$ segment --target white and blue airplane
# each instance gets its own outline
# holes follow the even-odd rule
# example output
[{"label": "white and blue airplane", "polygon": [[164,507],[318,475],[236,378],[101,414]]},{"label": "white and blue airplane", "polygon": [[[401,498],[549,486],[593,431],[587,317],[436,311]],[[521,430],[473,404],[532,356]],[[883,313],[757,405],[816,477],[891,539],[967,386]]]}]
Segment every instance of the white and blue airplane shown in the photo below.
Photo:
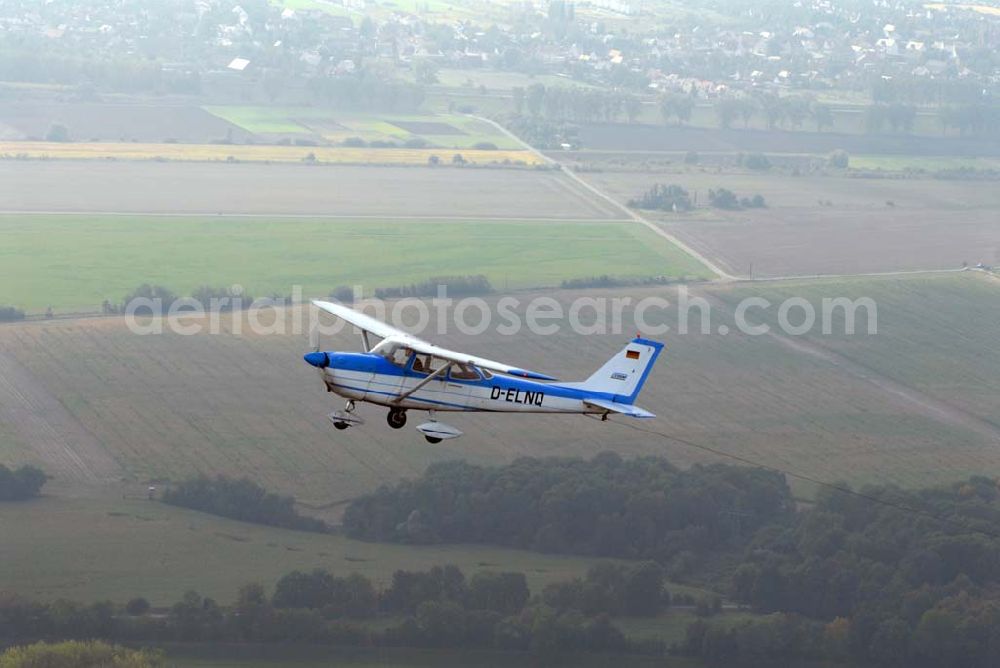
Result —
[{"label": "white and blue airplane", "polygon": [[[663,347],[662,343],[637,337],[585,381],[564,383],[546,375],[486,359],[438,347],[346,306],[315,300],[315,306],[351,324],[361,331],[364,352],[322,352],[316,339],[315,349],[304,356],[306,362],[318,369],[326,390],[347,398],[346,409],[329,414],[329,419],[338,430],[365,422],[356,412],[356,401],[367,402],[389,408],[387,420],[390,427],[400,429],[406,425],[408,410],[428,411],[430,420],[416,427],[430,443],[461,437],[461,431],[436,419],[438,411],[583,414],[606,420],[611,413],[640,418],[654,418],[655,414],[633,405]],[[382,339],[372,346],[372,337]]]}]

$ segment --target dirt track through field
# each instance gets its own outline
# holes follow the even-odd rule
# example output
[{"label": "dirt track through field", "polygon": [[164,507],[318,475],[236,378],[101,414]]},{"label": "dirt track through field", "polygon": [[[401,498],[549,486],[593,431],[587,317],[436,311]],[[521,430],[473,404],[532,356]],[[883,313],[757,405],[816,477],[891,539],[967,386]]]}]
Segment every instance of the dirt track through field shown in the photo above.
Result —
[{"label": "dirt track through field", "polygon": [[799,353],[816,357],[837,365],[840,369],[860,380],[868,382],[883,392],[888,399],[905,409],[922,411],[926,416],[945,425],[962,428],[976,433],[987,439],[996,441],[1000,446],[1000,425],[977,416],[910,386],[892,379],[835,351],[814,342],[798,337],[793,337],[770,332],[769,335],[783,345]]},{"label": "dirt track through field", "polygon": [[22,442],[29,444],[31,451],[46,473],[63,482],[86,483],[103,483],[120,478],[122,471],[97,438],[76,419],[57,398],[48,392],[31,373],[9,355],[0,350],[0,420],[11,426]]}]

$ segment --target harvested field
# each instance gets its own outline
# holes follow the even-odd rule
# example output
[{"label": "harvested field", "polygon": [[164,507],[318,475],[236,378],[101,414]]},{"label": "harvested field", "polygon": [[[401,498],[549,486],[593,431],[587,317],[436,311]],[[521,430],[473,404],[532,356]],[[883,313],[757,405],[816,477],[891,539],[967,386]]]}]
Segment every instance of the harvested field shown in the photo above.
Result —
[{"label": "harvested field", "polygon": [[116,481],[122,472],[111,453],[72,415],[56,396],[47,391],[24,367],[0,348],[0,423],[8,435],[0,434],[0,453],[7,453],[4,459],[17,457],[28,443],[36,460],[50,476],[66,481],[78,481],[85,484],[109,483]]},{"label": "harvested field", "polygon": [[0,161],[0,205],[5,211],[299,215],[565,219],[598,219],[621,218],[621,211],[587,193],[556,172],[535,171],[290,165],[137,163]]},{"label": "harvested field", "polygon": [[0,128],[7,127],[6,131],[0,131],[0,141],[11,141],[28,139],[43,140],[53,124],[65,125],[74,141],[96,141],[160,143],[167,140],[196,143],[206,143],[227,139],[240,143],[245,142],[252,134],[198,107],[159,105],[122,105],[79,103],[68,104],[41,102],[23,103],[0,103]]},{"label": "harvested field", "polygon": [[[975,475],[1000,475],[1000,372],[993,339],[1000,310],[1000,286],[979,273],[952,277],[824,282],[800,287],[807,298],[870,296],[879,304],[878,335],[809,337],[677,333],[676,310],[647,312],[647,325],[669,322],[668,350],[638,402],[660,416],[645,426],[756,461],[831,481],[890,482],[910,487]],[[445,447],[426,444],[412,428],[397,432],[384,427],[383,411],[366,405],[360,411],[371,424],[344,432],[333,431],[323,416],[340,402],[321,392],[315,373],[300,360],[307,344],[305,335],[256,336],[227,329],[221,334],[135,336],[117,318],[15,325],[0,328],[0,349],[19,363],[112,454],[131,480],[185,477],[197,472],[243,475],[316,505],[350,497],[384,482],[418,474],[430,462],[459,456],[480,463],[503,463],[521,455],[591,455],[610,448],[624,455],[662,454],[681,464],[716,460],[713,455],[631,429],[623,418],[601,426],[583,417],[476,415],[448,416],[467,436]],[[506,336],[490,331],[475,338],[454,333],[431,337],[442,345],[513,362],[570,380],[586,377],[630,337],[632,313],[626,308],[623,334],[581,336],[571,333],[564,321],[561,334]],[[766,295],[776,303],[801,286],[751,285],[700,289],[717,310],[712,323],[733,324],[732,305],[743,296]],[[30,440],[5,457],[12,463],[41,459]],[[356,337],[348,331],[323,342],[326,349],[357,349]],[[672,289],[623,291],[634,298],[654,294],[674,299]],[[558,293],[564,305],[575,294]]]},{"label": "harvested field", "polygon": [[777,131],[709,128],[697,128],[688,126],[629,124],[585,124],[580,126],[579,141],[583,148],[594,150],[650,152],[655,151],[753,152],[827,154],[838,149],[860,154],[910,155],[933,156],[1000,156],[1000,140],[987,138],[955,137],[933,137],[909,135],[881,135]]},{"label": "harvested field", "polygon": [[[647,174],[631,172],[581,174],[584,178],[622,202],[637,196],[655,183],[675,183],[689,190],[702,207],[689,214],[643,213],[736,276],[747,276],[752,266],[755,277],[795,275],[836,274],[959,268],[963,262],[1000,264],[1000,222],[995,213],[1000,204],[1000,190],[985,182],[924,179],[872,179],[829,177],[793,177],[786,174],[731,174],[694,171],[684,174]],[[708,189],[728,188],[740,196],[763,195],[768,208],[730,211],[706,208]]]},{"label": "harvested field", "polygon": [[[129,160],[185,161],[208,162],[226,161],[231,162],[325,163],[363,165],[403,165],[426,166],[434,156],[443,164],[453,162],[454,154],[441,149],[419,148],[364,148],[342,147],[207,144],[193,144],[91,143],[22,142],[2,141],[0,145],[0,157],[7,159]],[[526,150],[483,150],[462,148],[461,159],[472,165],[515,165],[530,166],[544,164],[534,152]]]}]

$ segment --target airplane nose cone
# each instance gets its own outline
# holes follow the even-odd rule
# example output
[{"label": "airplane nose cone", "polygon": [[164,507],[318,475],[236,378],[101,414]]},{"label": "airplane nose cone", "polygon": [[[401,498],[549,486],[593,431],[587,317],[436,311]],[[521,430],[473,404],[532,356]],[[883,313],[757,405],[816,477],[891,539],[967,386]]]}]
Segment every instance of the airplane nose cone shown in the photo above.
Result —
[{"label": "airplane nose cone", "polygon": [[320,369],[328,367],[328,357],[326,353],[322,352],[311,352],[304,355],[304,360],[309,364]]}]

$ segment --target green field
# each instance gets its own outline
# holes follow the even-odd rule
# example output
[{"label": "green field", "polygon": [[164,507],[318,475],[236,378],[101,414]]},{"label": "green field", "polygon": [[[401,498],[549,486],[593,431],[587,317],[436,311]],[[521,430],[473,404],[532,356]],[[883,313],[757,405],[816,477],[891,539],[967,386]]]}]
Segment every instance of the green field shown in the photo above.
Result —
[{"label": "green field", "polygon": [[473,117],[455,114],[396,114],[347,112],[311,107],[209,106],[204,109],[214,115],[255,134],[309,135],[320,139],[337,143],[355,137],[368,141],[389,141],[401,144],[412,139],[422,139],[431,147],[454,148],[470,148],[481,142],[491,143],[502,149],[523,149],[524,145],[489,123]]},{"label": "green field", "polygon": [[894,171],[922,170],[931,172],[935,171],[967,169],[976,170],[1000,170],[1000,158],[984,157],[938,156],[904,156],[882,155],[851,155],[850,160],[850,167],[854,169]]},{"label": "green field", "polygon": [[[189,588],[229,605],[241,585],[256,581],[270,589],[281,575],[295,569],[324,568],[336,574],[362,573],[380,585],[388,585],[396,569],[425,570],[437,565],[456,564],[469,577],[479,570],[524,572],[534,593],[549,583],[583,575],[599,559],[541,554],[527,551],[485,546],[414,546],[362,542],[335,535],[292,531],[233,521],[146,500],[140,494],[128,499],[111,496],[91,498],[48,496],[25,503],[0,503],[0,528],[5,539],[0,544],[0,591],[12,591],[47,601],[62,597],[86,602],[105,599],[123,603],[133,596],[144,595],[157,607],[173,604]],[[700,596],[705,590],[667,583],[670,590]]]},{"label": "green field", "polygon": [[270,588],[280,576],[294,569],[325,568],[336,574],[361,573],[384,585],[398,569],[422,570],[453,562],[469,576],[479,570],[523,571],[536,592],[547,583],[582,575],[596,560],[480,546],[413,546],[366,543],[338,536],[284,530],[228,520],[139,498],[131,500],[110,496],[106,498],[79,498],[51,496],[25,503],[0,503],[0,526],[4,539],[0,544],[0,589],[48,600],[63,597],[84,601],[110,599],[121,604],[133,596],[144,595],[157,607],[172,604],[189,588],[227,604],[233,600],[240,585],[256,581]]},{"label": "green field", "polygon": [[[461,457],[480,464],[502,464],[520,456],[589,456],[606,449],[628,456],[658,454],[680,465],[728,460],[676,441],[635,431],[622,419],[600,424],[579,417],[474,415],[448,416],[466,435],[446,446],[427,444],[413,429],[388,430],[382,410],[362,405],[365,426],[336,433],[323,416],[340,403],[322,392],[314,372],[300,361],[307,342],[304,334],[259,336],[226,328],[222,334],[135,336],[116,317],[0,326],[0,463],[36,463],[52,475],[47,497],[27,504],[0,504],[0,564],[0,586],[47,598],[125,598],[142,593],[163,604],[191,586],[225,601],[248,578],[270,583],[285,570],[316,566],[384,578],[395,569],[454,562],[466,569],[499,568],[526,571],[534,586],[581,572],[590,562],[473,546],[415,547],[373,544],[242,524],[148,502],[141,497],[150,478],[182,478],[198,472],[249,477],[268,488],[292,494],[332,520],[345,499],[419,472],[432,462]],[[659,416],[642,426],[740,458],[829,482],[884,483],[913,487],[944,483],[976,475],[999,476],[1000,353],[995,346],[1000,283],[982,273],[943,276],[701,286],[698,291],[717,313],[712,322],[732,326],[733,307],[744,297],[764,297],[776,305],[786,298],[871,297],[878,305],[878,334],[847,336],[836,318],[830,335],[679,334],[673,314],[650,313],[647,324],[670,323],[665,354],[638,402]],[[584,336],[566,332],[552,336],[459,335],[453,332],[432,339],[445,346],[515,362],[569,379],[583,378],[619,348],[628,335]],[[674,297],[673,288],[642,288],[585,294],[647,296]],[[324,342],[331,349],[357,349],[357,338],[347,330]],[[681,625],[648,625],[634,630],[666,637]],[[751,321],[775,324],[774,310],[754,309]],[[793,478],[794,491],[806,498],[816,490]],[[565,304],[576,292],[555,295]]]},{"label": "green field", "polygon": [[[388,430],[382,409],[364,404],[359,410],[367,425],[336,433],[324,417],[342,402],[323,392],[313,370],[301,361],[308,337],[291,329],[297,309],[286,311],[286,334],[263,336],[235,332],[227,317],[221,334],[135,336],[119,318],[42,322],[0,327],[0,423],[6,422],[10,436],[0,453],[3,464],[36,463],[55,476],[54,489],[122,481],[138,489],[150,478],[180,479],[198,473],[244,476],[313,505],[333,504],[397,479],[419,475],[432,462],[461,457],[478,464],[501,464],[520,456],[589,456],[610,449],[624,456],[661,455],[680,465],[721,460],[695,448],[630,429],[639,425],[759,463],[825,480],[921,486],[966,478],[973,474],[1000,475],[996,417],[1000,410],[1000,362],[995,342],[1000,283],[979,273],[941,277],[699,287],[696,293],[712,300],[716,313],[712,323],[731,327],[729,335],[678,334],[675,312],[649,311],[646,325],[667,322],[674,329],[658,336],[669,346],[637,402],[659,418],[641,425],[621,419],[598,424],[578,416],[453,415],[446,418],[466,434],[448,445],[428,445],[414,429]],[[564,322],[561,333],[543,337],[525,331],[513,337],[491,330],[477,336],[429,332],[426,337],[444,346],[515,363],[569,380],[586,378],[634,332],[631,309],[624,310],[621,334],[575,335]],[[808,298],[870,296],[879,304],[879,333],[874,336],[745,336],[733,331],[733,306],[744,296],[765,296],[775,304],[798,293]],[[676,301],[672,287],[579,292],[594,295],[660,296]],[[331,350],[358,350],[357,336],[347,330],[322,341]],[[564,305],[579,293],[567,291],[555,295]],[[815,490],[796,482],[796,491],[807,496]],[[776,308],[754,314],[773,320]],[[82,462],[66,459],[67,452],[79,452]],[[518,294],[524,305],[533,293]]]},{"label": "green field", "polygon": [[558,285],[562,279],[603,274],[646,276],[658,275],[704,277],[707,273],[697,262],[642,226],[625,223],[590,223],[538,221],[421,221],[187,217],[0,215],[0,304],[14,304],[29,310],[94,308],[106,299],[116,302],[142,282],[159,283],[184,296],[200,285],[225,286],[240,283],[253,295],[289,294],[293,285],[302,285],[306,296],[325,296],[336,285],[364,285],[367,289],[402,285],[440,275],[485,274],[498,289]]}]

